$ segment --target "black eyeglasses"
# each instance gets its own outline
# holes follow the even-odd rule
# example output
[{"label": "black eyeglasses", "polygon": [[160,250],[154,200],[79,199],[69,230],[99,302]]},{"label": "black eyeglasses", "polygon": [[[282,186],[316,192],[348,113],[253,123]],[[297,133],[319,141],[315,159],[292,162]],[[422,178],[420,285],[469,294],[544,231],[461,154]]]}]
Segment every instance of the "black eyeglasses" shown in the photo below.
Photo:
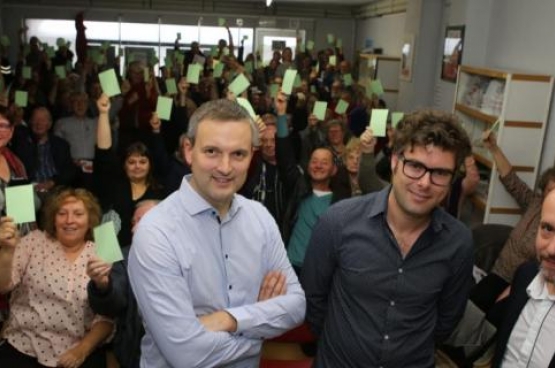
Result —
[{"label": "black eyeglasses", "polygon": [[399,160],[403,162],[403,174],[409,178],[417,180],[421,178],[428,172],[430,172],[430,182],[438,186],[447,186],[451,184],[455,175],[455,172],[451,170],[440,168],[429,168],[420,162],[415,160],[411,160],[404,157],[401,153],[399,156]]}]

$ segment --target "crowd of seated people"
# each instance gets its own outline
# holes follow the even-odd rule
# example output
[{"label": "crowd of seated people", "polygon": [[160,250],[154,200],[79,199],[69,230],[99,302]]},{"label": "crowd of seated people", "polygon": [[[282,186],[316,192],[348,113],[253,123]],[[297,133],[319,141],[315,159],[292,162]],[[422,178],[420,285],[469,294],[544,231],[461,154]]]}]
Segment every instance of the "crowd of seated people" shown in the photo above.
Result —
[{"label": "crowd of seated people", "polygon": [[[0,353],[0,362],[4,362],[4,350],[13,359],[32,359],[45,366],[77,367],[95,356],[111,333],[114,317],[117,327],[114,349],[122,367],[136,367],[141,329],[137,327],[138,312],[125,312],[136,307],[129,289],[124,263],[112,266],[87,253],[92,245],[90,231],[103,217],[117,222],[119,245],[131,247],[135,211],[146,203],[156,203],[178,189],[185,174],[191,173],[184,154],[188,120],[198,106],[213,99],[243,97],[249,100],[258,117],[261,145],[254,155],[246,182],[240,193],[265,205],[279,226],[292,266],[300,273],[313,227],[322,213],[337,201],[382,190],[391,176],[389,142],[395,133],[393,127],[388,127],[388,137],[377,140],[367,127],[373,108],[385,106],[376,94],[368,95],[356,82],[356,75],[339,47],[332,46],[321,51],[287,48],[276,52],[266,67],[255,53],[243,57],[243,48],[234,46],[230,35],[229,41],[222,40],[212,53],[204,52],[197,42],[184,52],[176,39],[172,65],[165,65],[159,78],[149,62],[130,60],[120,76],[120,57],[112,66],[101,60],[93,60],[81,51],[77,61],[66,44],[61,42],[54,56],[34,37],[19,46],[19,59],[7,73],[2,68],[0,101],[0,193],[13,184],[33,183],[36,194],[36,210],[41,221],[16,228],[8,217],[2,219],[0,230],[14,235],[0,239],[2,249],[17,249],[9,270],[2,273],[1,320],[7,321],[1,337],[9,342]],[[62,252],[71,251],[71,245],[63,240],[61,212],[77,204],[88,218],[79,239],[79,250],[88,257],[79,259],[79,281],[88,287],[89,295],[82,295],[82,288],[71,303],[80,303],[81,326],[64,340],[63,333],[46,337],[44,352],[35,341],[49,322],[24,320],[31,314],[22,312],[21,293],[27,293],[26,303],[42,303],[39,293],[28,294],[36,285],[25,285],[24,269],[27,262],[43,262],[35,252],[48,253],[54,240],[59,240]],[[516,228],[523,236],[512,233],[490,277],[479,287],[492,293],[480,307],[489,308],[509,283],[518,265],[535,256],[533,242],[538,226],[541,197],[524,188],[510,167],[496,160],[502,180],[523,206],[533,203],[523,218],[530,218],[526,229]],[[475,163],[469,157],[465,162],[466,177],[458,178],[444,208],[457,217],[463,199],[473,192],[479,179]],[[100,71],[115,68],[122,94],[110,98],[101,91],[98,75]],[[281,91],[280,86],[287,69],[297,69],[300,80],[289,95]],[[170,120],[160,119],[155,110],[158,96],[173,98]],[[251,85],[241,96],[236,96],[227,89],[238,74],[245,74]],[[186,81],[187,69],[199,60],[203,61],[198,85]],[[312,114],[315,101],[327,101],[328,107],[324,121]],[[17,106],[15,98],[16,91],[27,91],[28,106]],[[542,188],[545,194],[553,187],[555,175],[549,174]],[[167,92],[165,79],[176,79],[177,93]],[[343,115],[334,112],[339,100],[347,101],[348,107]],[[225,65],[221,76],[213,76],[217,62]],[[28,326],[33,333],[23,339],[20,330]],[[491,137],[485,140],[494,153],[498,149]],[[86,340],[86,349],[69,348]],[[6,64],[8,52],[3,46],[2,64]],[[375,158],[383,151],[384,159],[376,165]],[[66,78],[56,71],[57,66],[65,69]],[[23,73],[24,68],[31,68],[30,78]],[[81,254],[73,252],[73,262]],[[338,65],[330,64],[331,55]],[[61,301],[54,306],[64,309]]]}]

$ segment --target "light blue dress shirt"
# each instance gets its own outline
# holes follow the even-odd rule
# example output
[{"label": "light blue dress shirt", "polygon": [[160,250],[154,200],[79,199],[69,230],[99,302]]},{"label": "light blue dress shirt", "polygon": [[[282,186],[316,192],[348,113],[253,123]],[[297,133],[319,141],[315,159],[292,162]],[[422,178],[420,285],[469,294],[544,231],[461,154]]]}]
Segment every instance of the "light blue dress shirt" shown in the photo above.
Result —
[{"label": "light blue dress shirt", "polygon": [[[220,219],[216,210],[189,185],[189,177],[185,177],[180,189],[146,214],[135,234],[129,260],[130,281],[144,320],[146,334],[142,341],[141,367],[155,368],[170,367],[257,367],[262,340],[277,336],[301,323],[304,319],[306,303],[304,293],[290,264],[275,221],[266,209],[257,202],[235,195],[230,209],[225,218]],[[287,294],[257,303],[259,289],[265,275],[271,270],[280,270],[287,275]],[[219,310],[226,310],[237,319],[237,333],[207,331],[196,318]]]}]

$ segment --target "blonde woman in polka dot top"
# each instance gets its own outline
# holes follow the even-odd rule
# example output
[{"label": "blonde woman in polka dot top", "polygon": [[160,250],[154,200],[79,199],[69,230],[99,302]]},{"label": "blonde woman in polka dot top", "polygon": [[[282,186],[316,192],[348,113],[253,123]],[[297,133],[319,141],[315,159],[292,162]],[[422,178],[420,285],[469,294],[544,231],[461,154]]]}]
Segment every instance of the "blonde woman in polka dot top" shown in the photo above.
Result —
[{"label": "blonde woman in polka dot top", "polygon": [[92,237],[92,228],[99,224],[101,212],[95,199],[87,190],[66,188],[54,193],[44,207],[44,231],[36,230],[20,239],[16,226],[11,218],[6,217],[0,218],[0,293],[11,292],[10,303],[10,313],[1,337],[7,341],[0,344],[0,367],[16,367],[21,368],[54,367],[74,368],[81,367],[105,368],[105,355],[99,347],[111,334],[113,327],[112,320],[94,314],[89,306],[86,287],[89,280],[86,271],[87,262],[95,253]]}]

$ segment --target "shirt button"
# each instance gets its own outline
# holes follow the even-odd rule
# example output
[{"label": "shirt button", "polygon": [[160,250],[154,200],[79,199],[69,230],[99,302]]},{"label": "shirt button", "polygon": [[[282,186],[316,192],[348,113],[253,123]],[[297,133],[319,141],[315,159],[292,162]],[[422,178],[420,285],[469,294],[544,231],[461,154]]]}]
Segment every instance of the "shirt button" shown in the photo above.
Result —
[{"label": "shirt button", "polygon": [[232,290],[232,285],[229,285],[229,290]]},{"label": "shirt button", "polygon": [[395,302],[394,301],[390,301],[390,306],[393,307],[395,306]]},{"label": "shirt button", "polygon": [[228,259],[228,254],[225,254],[225,259]]},{"label": "shirt button", "polygon": [[388,335],[384,335],[384,339],[387,340],[389,340],[389,336]]},{"label": "shirt button", "polygon": [[403,269],[401,268],[398,269],[399,274],[402,274],[403,273]]}]

